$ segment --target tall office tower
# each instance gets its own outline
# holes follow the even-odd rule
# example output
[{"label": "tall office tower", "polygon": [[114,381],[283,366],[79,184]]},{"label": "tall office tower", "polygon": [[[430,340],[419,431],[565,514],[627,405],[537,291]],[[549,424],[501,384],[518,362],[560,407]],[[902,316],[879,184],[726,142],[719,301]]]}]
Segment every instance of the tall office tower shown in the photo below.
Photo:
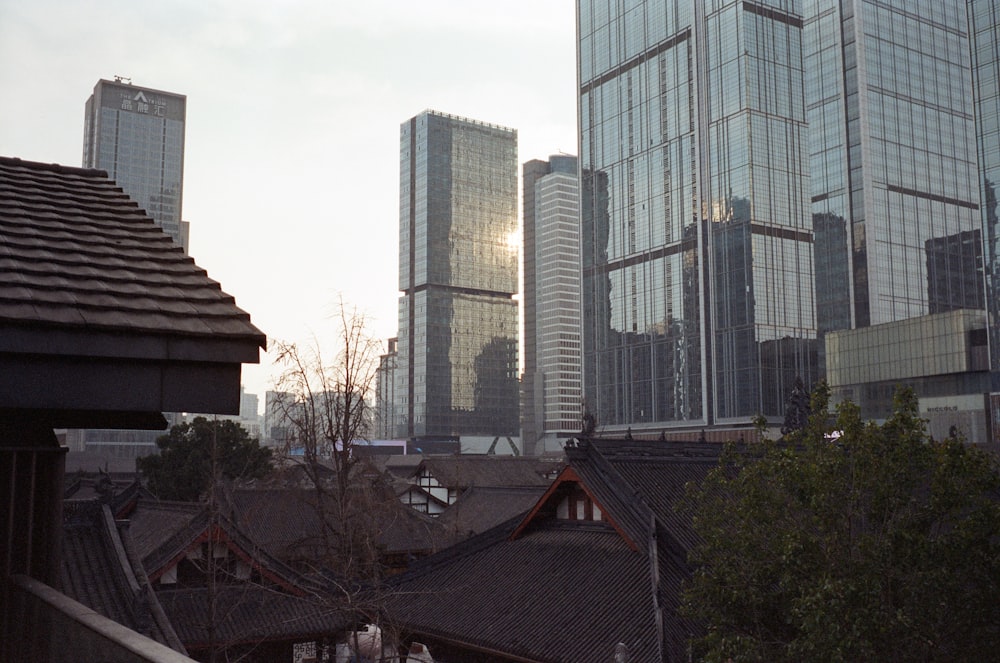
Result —
[{"label": "tall office tower", "polygon": [[375,430],[375,439],[382,440],[388,440],[392,438],[395,432],[393,421],[394,392],[396,376],[397,360],[397,338],[390,338],[387,342],[387,350],[385,354],[380,355],[376,378],[376,405],[374,426]]},{"label": "tall office tower", "polygon": [[[992,322],[990,327],[991,367],[994,373],[1000,372],[1000,228],[998,224],[997,190],[1000,185],[1000,5],[994,0],[969,0],[968,5],[977,134],[978,153],[980,170],[980,195],[981,217],[986,246],[987,301]],[[1000,410],[1000,400],[994,404],[994,411]],[[996,420],[994,429],[1000,431],[1000,420]],[[993,385],[993,391],[1000,391],[1000,385]]]},{"label": "tall office tower", "polygon": [[575,156],[554,155],[548,161],[532,160],[523,165],[523,287],[522,306],[524,326],[522,349],[524,360],[521,403],[522,441],[525,452],[538,454],[561,449],[566,439],[578,433],[581,427],[581,410],[582,398],[580,340],[580,266],[578,161]]},{"label": "tall office tower", "polygon": [[869,326],[963,308],[984,309],[983,245],[966,0],[913,0],[891,3],[868,0],[822,0],[808,3],[803,27],[810,154],[811,196],[816,238],[818,324],[820,332]]},{"label": "tall office tower", "polygon": [[427,110],[401,125],[400,194],[400,288],[396,402],[397,438],[516,437],[518,432],[518,305],[514,298],[518,280],[517,241],[517,131]]},{"label": "tall office tower", "polygon": [[816,378],[816,331],[813,286],[813,236],[808,197],[807,152],[802,63],[802,19],[794,3],[767,3],[736,0],[608,3],[577,1],[581,185],[584,390],[587,405],[600,427],[614,431],[743,425],[758,413],[779,421],[797,376],[808,384]]},{"label": "tall office tower", "polygon": [[176,242],[187,250],[188,242],[187,223],[182,221],[183,168],[186,104],[186,96],[135,86],[116,77],[115,81],[99,80],[86,104],[83,167],[104,169]]}]

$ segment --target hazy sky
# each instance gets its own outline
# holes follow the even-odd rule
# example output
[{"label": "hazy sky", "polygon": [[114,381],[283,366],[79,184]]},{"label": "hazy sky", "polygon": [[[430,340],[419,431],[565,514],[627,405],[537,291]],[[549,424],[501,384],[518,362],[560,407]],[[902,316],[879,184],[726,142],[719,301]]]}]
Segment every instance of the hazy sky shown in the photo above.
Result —
[{"label": "hazy sky", "polygon": [[[98,80],[125,76],[138,85],[187,95],[183,217],[190,222],[190,254],[270,338],[305,343],[332,337],[335,329],[331,316],[340,297],[369,315],[371,333],[382,339],[397,334],[399,124],[428,108],[518,129],[519,163],[561,152],[576,153],[574,10],[573,0],[173,0],[0,0],[0,155],[80,167],[85,103]],[[243,366],[246,389],[263,397],[276,374],[268,354],[258,366]]]}]

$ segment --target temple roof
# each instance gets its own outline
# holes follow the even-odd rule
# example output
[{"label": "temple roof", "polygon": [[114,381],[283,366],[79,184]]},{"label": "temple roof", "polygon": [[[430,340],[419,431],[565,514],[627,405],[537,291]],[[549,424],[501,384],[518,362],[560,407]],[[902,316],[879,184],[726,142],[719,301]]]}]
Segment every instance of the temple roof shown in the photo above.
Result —
[{"label": "temple roof", "polygon": [[628,649],[631,660],[654,661],[684,660],[688,638],[699,629],[678,614],[682,581],[692,573],[686,558],[692,539],[689,522],[675,507],[688,482],[703,477],[717,462],[717,446],[611,441],[579,441],[566,450],[569,464],[526,513],[419,562],[406,573],[392,580],[386,607],[389,617],[417,640],[436,646],[514,660],[596,662],[610,661],[619,642]]}]

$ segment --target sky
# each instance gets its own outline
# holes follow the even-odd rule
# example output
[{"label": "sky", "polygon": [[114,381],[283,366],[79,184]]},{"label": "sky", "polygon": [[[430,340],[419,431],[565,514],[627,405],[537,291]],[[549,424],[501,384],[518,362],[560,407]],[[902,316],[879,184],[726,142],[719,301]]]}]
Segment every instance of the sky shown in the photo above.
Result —
[{"label": "sky", "polygon": [[[320,347],[328,360],[334,355],[339,301],[365,314],[370,335],[383,340],[396,335],[398,298],[399,126],[427,108],[518,129],[519,163],[560,153],[576,154],[575,21],[573,0],[160,0],[0,0],[0,155],[71,166],[81,166],[85,103],[98,80],[123,76],[140,86],[187,95],[183,216],[190,224],[190,254],[270,339]],[[245,390],[261,396],[274,385],[278,370],[271,353],[261,353],[261,365],[243,365]]]}]

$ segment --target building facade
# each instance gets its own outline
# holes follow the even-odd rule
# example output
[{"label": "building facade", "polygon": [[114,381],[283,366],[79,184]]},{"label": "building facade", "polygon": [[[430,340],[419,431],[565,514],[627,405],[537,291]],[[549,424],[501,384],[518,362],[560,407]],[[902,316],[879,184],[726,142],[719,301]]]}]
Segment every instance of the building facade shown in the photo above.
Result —
[{"label": "building facade", "polygon": [[580,267],[578,158],[567,155],[553,155],[548,161],[534,160],[524,163],[522,170],[523,202],[523,291],[522,304],[524,331],[521,347],[524,359],[521,408],[523,446],[527,454],[561,450],[566,439],[580,432],[582,395],[580,339]]},{"label": "building facade", "polygon": [[179,244],[188,250],[187,223],[182,221],[183,177],[186,106],[186,96],[132,85],[123,79],[99,80],[85,106],[85,131],[83,151],[83,166],[103,170]]},{"label": "building facade", "polygon": [[[997,416],[988,415],[997,385],[997,329],[995,321],[998,308],[992,282],[997,263],[996,197],[992,187],[999,171],[997,3],[958,0],[881,3],[868,0],[805,2],[804,31],[807,111],[810,133],[811,197],[815,235],[817,317],[826,355],[824,363],[834,402],[850,399],[860,406],[864,416],[879,419],[888,415],[897,383],[912,385],[935,437],[954,429],[978,444],[998,439]],[[869,365],[865,372],[840,370],[858,362]],[[870,346],[861,351],[848,339],[859,339]],[[977,321],[957,328],[949,320]],[[939,341],[945,331],[949,349]]]},{"label": "building facade", "polygon": [[812,205],[816,233],[818,322],[821,332],[887,323],[950,310],[984,308],[983,245],[968,25],[965,0],[920,0],[892,3],[852,0],[805,3],[806,14],[803,21]]},{"label": "building facade", "polygon": [[779,418],[797,376],[808,384],[817,377],[817,333],[814,296],[813,232],[808,195],[808,138],[803,90],[803,21],[799,12],[743,1],[636,2],[610,7],[605,2],[578,0],[578,42],[584,387],[586,404],[603,431],[648,430],[746,424],[756,413]]},{"label": "building facade", "polygon": [[[990,328],[991,367],[994,372],[1000,371],[1000,285],[1000,229],[998,225],[997,190],[1000,185],[1000,82],[1000,6],[992,0],[968,0],[970,39],[980,175],[979,179],[981,215],[985,247],[988,309],[993,323]],[[994,390],[1000,391],[1000,385],[994,384]],[[1000,402],[993,408],[1000,412]],[[1000,439],[993,442],[1000,446]]]},{"label": "building facade", "polygon": [[376,403],[374,436],[376,440],[391,440],[395,433],[393,414],[394,397],[397,363],[397,338],[390,338],[387,342],[386,354],[380,355],[376,378]]},{"label": "building facade", "polygon": [[516,437],[518,433],[518,305],[514,297],[517,292],[517,135],[515,130],[427,110],[401,125],[399,282],[400,288],[395,419],[397,438],[442,438],[458,436]]}]

